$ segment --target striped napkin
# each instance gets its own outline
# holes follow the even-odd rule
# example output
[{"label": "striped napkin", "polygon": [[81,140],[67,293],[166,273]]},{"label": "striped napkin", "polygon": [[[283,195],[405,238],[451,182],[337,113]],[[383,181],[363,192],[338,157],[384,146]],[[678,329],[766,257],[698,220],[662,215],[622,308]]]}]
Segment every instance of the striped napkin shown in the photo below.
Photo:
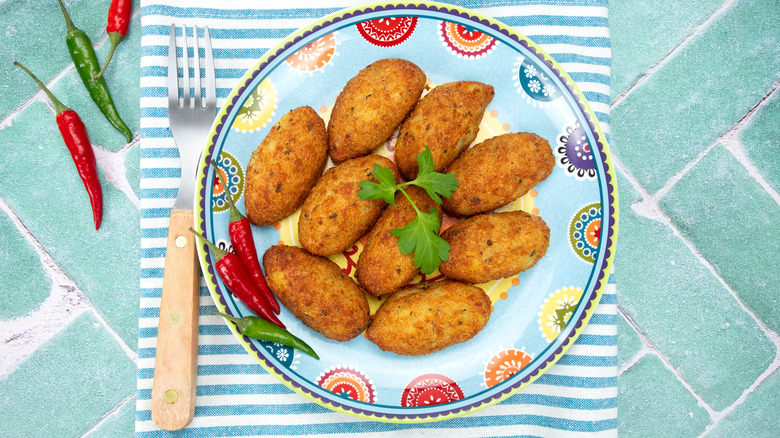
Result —
[{"label": "striped napkin", "polygon": [[[287,388],[264,370],[236,340],[221,318],[200,313],[197,403],[194,421],[183,431],[167,432],[156,427],[151,419],[151,393],[168,218],[178,186],[179,166],[175,144],[168,129],[166,80],[168,37],[171,23],[210,27],[215,58],[219,107],[241,77],[266,51],[291,33],[321,17],[361,3],[347,0],[263,2],[243,0],[215,2],[211,1],[141,0],[142,18],[141,83],[141,268],[136,433],[137,437],[178,435],[195,436],[287,436],[291,435],[340,436],[398,436],[421,435],[452,436],[617,436],[617,400],[616,291],[612,275],[596,310],[584,332],[555,366],[521,392],[495,405],[458,418],[423,424],[382,423],[351,417],[316,404]],[[501,20],[533,40],[558,61],[580,87],[609,139],[610,47],[607,0],[461,0],[449,2]],[[214,305],[206,286],[201,286],[201,307]]]}]

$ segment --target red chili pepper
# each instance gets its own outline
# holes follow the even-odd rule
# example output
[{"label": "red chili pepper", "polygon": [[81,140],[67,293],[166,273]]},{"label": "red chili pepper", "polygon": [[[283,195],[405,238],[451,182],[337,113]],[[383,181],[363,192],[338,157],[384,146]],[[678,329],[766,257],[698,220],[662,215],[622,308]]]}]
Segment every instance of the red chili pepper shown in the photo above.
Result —
[{"label": "red chili pepper", "polygon": [[112,0],[109,8],[108,19],[106,30],[109,36],[111,44],[110,50],[104,65],[98,74],[91,80],[95,81],[102,75],[109,63],[117,46],[125,37],[127,33],[131,16],[132,6],[132,0]]},{"label": "red chili pepper", "polygon": [[203,236],[197,233],[194,229],[190,228],[190,230],[203,240],[209,247],[212,251],[216,260],[216,270],[229,290],[253,311],[266,320],[282,328],[287,328],[272,311],[258,291],[245,267],[239,258],[234,254],[217,247]]},{"label": "red chili pepper", "polygon": [[102,212],[103,208],[101,183],[98,176],[96,160],[85,126],[77,113],[60,102],[36,76],[20,63],[15,61],[13,64],[25,71],[47,95],[54,105],[56,113],[56,121],[62,137],[70,153],[78,173],[82,180],[89,197],[92,209],[95,229],[99,229],[102,219]]},{"label": "red chili pepper", "polygon": [[257,254],[250,223],[248,219],[235,206],[229,193],[227,193],[228,187],[220,170],[215,161],[213,159],[211,163],[215,170],[226,192],[226,197],[230,207],[229,233],[233,247],[254,280],[255,284],[262,294],[262,295],[276,314],[280,314],[280,307],[275,297],[269,288],[265,280],[263,272],[261,268]]}]

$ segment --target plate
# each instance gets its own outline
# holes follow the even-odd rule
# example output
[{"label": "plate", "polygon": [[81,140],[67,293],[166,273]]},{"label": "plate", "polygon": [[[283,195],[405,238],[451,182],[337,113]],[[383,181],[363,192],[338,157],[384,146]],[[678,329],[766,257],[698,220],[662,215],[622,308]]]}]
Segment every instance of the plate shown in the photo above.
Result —
[{"label": "plate", "polygon": [[[320,361],[285,346],[242,337],[229,325],[250,355],[289,388],[330,409],[371,420],[402,422],[434,421],[467,414],[505,399],[537,379],[560,358],[585,327],[605,287],[614,253],[617,218],[617,196],[614,172],[606,142],[595,117],[581,92],[558,64],[530,40],[497,21],[465,9],[434,3],[386,3],[344,10],[301,29],[265,55],[242,77],[217,116],[198,170],[198,192],[196,196],[196,227],[215,243],[229,248],[227,195],[243,210],[244,175],[251,155],[281,115],[296,107],[310,105],[327,121],[335,99],[347,81],[367,65],[381,58],[404,58],[417,64],[427,75],[431,86],[457,80],[475,80],[491,84],[497,93],[485,112],[476,142],[507,132],[533,132],[549,140],[557,164],[549,177],[530,192],[503,209],[521,209],[541,216],[552,230],[549,251],[533,268],[513,277],[480,285],[491,298],[494,310],[486,327],[473,339],[427,356],[407,357],[381,351],[362,336],[343,343],[329,340],[308,328],[283,307],[280,317],[290,331],[312,346],[320,356]],[[211,293],[219,309],[241,317],[253,314],[227,290],[215,271],[212,256],[205,246],[199,249],[200,262]],[[297,244],[297,213],[273,226],[252,227],[259,255],[276,243]],[[352,276],[362,246],[359,241],[352,249],[331,258]],[[215,184],[215,172],[208,164],[213,157],[228,180],[228,187]],[[394,141],[389,141],[376,152],[392,157]],[[437,279],[437,273],[418,277],[413,282]],[[369,299],[373,312],[380,303],[376,298]]]}]

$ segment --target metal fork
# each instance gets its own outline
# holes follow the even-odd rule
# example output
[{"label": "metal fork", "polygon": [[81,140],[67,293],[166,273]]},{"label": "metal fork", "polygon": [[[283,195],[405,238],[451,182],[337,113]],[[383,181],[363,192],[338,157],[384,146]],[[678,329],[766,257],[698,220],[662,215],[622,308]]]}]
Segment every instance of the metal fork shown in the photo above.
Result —
[{"label": "metal fork", "polygon": [[194,99],[190,97],[189,57],[187,39],[187,27],[183,27],[183,97],[180,104],[177,57],[176,26],[171,24],[168,63],[168,92],[170,128],[181,157],[181,180],[170,218],[160,310],[152,396],[152,419],[161,429],[178,430],[190,423],[194,415],[197,363],[200,270],[198,265],[195,236],[188,229],[194,225],[193,211],[196,171],[199,154],[203,150],[216,114],[216,95],[215,72],[209,30],[205,27],[205,100],[202,96],[200,62],[197,26],[193,28],[193,57]]}]

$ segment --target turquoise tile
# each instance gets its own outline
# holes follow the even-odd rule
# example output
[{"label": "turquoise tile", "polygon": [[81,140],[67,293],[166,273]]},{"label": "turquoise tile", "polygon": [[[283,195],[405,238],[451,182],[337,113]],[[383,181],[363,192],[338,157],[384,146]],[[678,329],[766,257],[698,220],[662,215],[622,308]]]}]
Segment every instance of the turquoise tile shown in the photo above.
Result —
[{"label": "turquoise tile", "polygon": [[612,110],[612,149],[631,174],[651,193],[655,193],[671,178],[738,122],[749,110],[755,106],[780,77],[780,34],[777,30],[780,10],[776,3],[757,0],[736,0],[723,14],[690,41],[671,59],[656,71]]},{"label": "turquoise tile", "polygon": [[136,367],[92,313],[86,312],[39,349],[16,370],[0,381],[0,411],[3,419],[0,423],[0,437],[73,437],[80,436],[100,421],[103,416],[135,391]]},{"label": "turquoise tile", "polygon": [[722,146],[717,146],[685,175],[661,201],[661,206],[669,215],[680,231],[714,267],[745,304],[775,332],[780,332],[780,298],[775,287],[780,283],[780,257],[780,207],[762,187],[751,177],[743,166]]},{"label": "turquoise tile", "polygon": [[49,296],[51,283],[40,262],[38,254],[19,231],[9,217],[0,211],[0,234],[3,240],[0,246],[0,277],[5,293],[0,293],[0,320],[6,320],[23,316],[36,309]]},{"label": "turquoise tile", "polygon": [[762,108],[761,107],[747,125],[740,131],[740,139],[745,151],[753,164],[757,167],[763,177],[775,191],[780,192],[780,122],[780,93],[775,92]]},{"label": "turquoise tile", "polygon": [[136,196],[140,198],[140,143],[136,143],[132,148],[127,151],[125,158],[125,166],[126,178],[133,190]]},{"label": "turquoise tile", "polygon": [[706,410],[699,406],[696,399],[679,381],[656,355],[647,355],[626,371],[618,380],[618,430],[621,438],[636,437],[644,438],[693,437],[699,436],[711,420]]},{"label": "turquoise tile", "polygon": [[136,408],[135,400],[131,400],[110,416],[104,420],[101,424],[90,433],[84,436],[84,438],[105,438],[132,437],[135,432]]},{"label": "turquoise tile", "polygon": [[617,320],[617,325],[618,337],[617,341],[618,345],[618,368],[621,368],[628,361],[635,356],[642,346],[639,336],[630,324],[620,315]]},{"label": "turquoise tile", "polygon": [[54,113],[45,103],[35,102],[18,115],[12,124],[0,130],[0,154],[3,158],[3,164],[0,168],[0,195],[16,213],[29,230],[130,347],[135,348],[137,341],[139,268],[139,212],[132,202],[101,174],[104,203],[104,217],[100,230],[95,231],[89,202],[82,181],[77,175],[71,158],[54,123]]},{"label": "turquoise tile", "polygon": [[619,302],[622,309],[699,395],[717,411],[728,407],[748,388],[773,360],[775,353],[774,346],[757,324],[725,287],[672,230],[667,224],[638,214],[636,210],[642,208],[641,197],[623,177],[619,175],[621,228],[616,255],[616,272],[620,272],[619,287]]},{"label": "turquoise tile", "polygon": [[622,93],[638,80],[644,73],[657,64],[694,31],[695,27],[706,20],[723,2],[722,0],[693,0],[682,2],[675,0],[658,0],[651,2],[641,2],[625,0],[614,0],[609,2],[610,28],[612,53],[611,90],[614,97]]},{"label": "turquoise tile", "polygon": [[728,438],[740,436],[755,438],[776,438],[780,427],[780,372],[776,371],[745,399],[744,403],[737,407],[717,424],[706,437],[710,438]]},{"label": "turquoise tile", "polygon": [[[29,99],[38,89],[25,73],[11,64],[14,60],[19,61],[31,70],[46,84],[72,63],[65,43],[66,29],[65,22],[56,1],[6,0],[0,3],[0,46],[4,47],[0,54],[0,93],[3,97],[0,101],[0,120]],[[75,25],[85,31],[93,43],[98,43],[105,35],[106,19],[107,15],[95,11],[107,11],[110,0],[89,1],[85,0],[69,0],[66,7]]]},{"label": "turquoise tile", "polygon": [[[134,20],[133,30],[115,51],[114,57],[105,73],[105,78],[115,105],[122,119],[134,134],[139,131],[140,109],[140,96],[139,89],[140,65],[137,61],[140,57],[140,20]],[[117,151],[127,143],[124,135],[114,128],[100,111],[89,95],[76,70],[71,70],[51,87],[51,91],[64,103],[79,113],[87,128],[92,143],[110,151]],[[97,52],[98,59],[103,62],[107,55],[110,45],[105,43]]]}]

